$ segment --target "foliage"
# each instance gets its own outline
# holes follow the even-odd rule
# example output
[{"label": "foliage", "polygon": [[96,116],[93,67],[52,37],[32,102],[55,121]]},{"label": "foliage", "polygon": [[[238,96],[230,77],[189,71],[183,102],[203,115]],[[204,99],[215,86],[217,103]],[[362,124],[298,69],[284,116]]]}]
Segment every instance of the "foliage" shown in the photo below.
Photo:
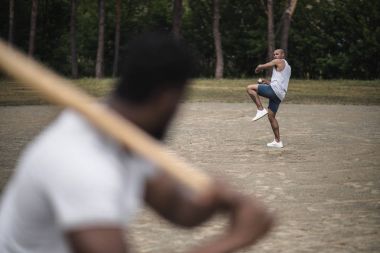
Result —
[{"label": "foliage", "polygon": [[300,1],[299,5],[300,10],[296,12],[290,38],[291,54],[290,58],[294,63],[296,75],[313,78],[338,78],[342,77],[356,79],[364,79],[379,78],[380,68],[379,56],[380,40],[380,29],[378,25],[380,22],[380,1],[352,0],[317,0],[315,1]]},{"label": "foliage", "polygon": [[[380,78],[380,63],[379,59],[380,37],[380,1],[350,0],[312,0],[308,1],[299,1],[292,20],[289,39],[289,54],[288,58],[293,70],[292,75],[297,78],[326,79],[331,78],[370,79]],[[248,0],[230,1],[223,0],[221,4],[221,31],[225,65],[224,73],[226,77],[237,78],[253,77],[253,69],[256,65],[265,61],[267,42],[266,32],[267,20],[261,1],[252,1]],[[70,45],[69,40],[70,0],[40,0],[38,8],[37,33],[35,57],[62,74],[70,75]],[[198,57],[200,69],[199,75],[203,77],[212,77],[215,69],[215,54],[212,30],[212,0],[184,0],[184,12],[181,32],[186,41],[193,47]],[[121,54],[126,49],[129,39],[142,31],[157,30],[171,31],[172,22],[172,0],[123,0],[121,8],[122,17],[121,26]],[[77,17],[77,37],[79,69],[80,77],[94,77],[97,43],[97,24],[98,12],[97,1],[89,0],[79,0],[78,4]],[[23,0],[15,0],[15,18],[14,41],[16,46],[26,51],[28,45],[31,1]],[[111,76],[114,52],[115,0],[108,0],[106,5],[105,54],[105,76]],[[3,0],[0,10],[0,36],[7,40],[8,33],[9,1]],[[277,0],[274,7],[275,21],[275,30],[278,30],[286,0]],[[275,44],[279,46],[279,33]]]}]

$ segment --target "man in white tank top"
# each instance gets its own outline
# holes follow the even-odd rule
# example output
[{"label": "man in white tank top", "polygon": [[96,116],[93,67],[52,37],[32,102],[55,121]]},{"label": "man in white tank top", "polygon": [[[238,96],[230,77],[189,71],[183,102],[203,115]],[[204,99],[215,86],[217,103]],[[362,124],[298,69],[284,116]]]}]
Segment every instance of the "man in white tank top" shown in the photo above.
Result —
[{"label": "man in white tank top", "polygon": [[[271,80],[259,79],[257,84],[252,84],[247,86],[247,92],[257,107],[257,111],[256,115],[251,121],[255,121],[268,114],[268,117],[275,137],[273,142],[267,144],[268,147],[282,148],[283,144],[280,138],[279,127],[278,121],[275,117],[281,102],[285,97],[288,87],[289,80],[291,75],[291,68],[285,59],[285,53],[283,49],[276,49],[274,52],[274,59],[267,63],[258,65],[255,70],[255,73],[258,73],[265,69],[273,68]],[[268,98],[269,102],[268,111],[263,107],[259,97],[261,96]]]}]

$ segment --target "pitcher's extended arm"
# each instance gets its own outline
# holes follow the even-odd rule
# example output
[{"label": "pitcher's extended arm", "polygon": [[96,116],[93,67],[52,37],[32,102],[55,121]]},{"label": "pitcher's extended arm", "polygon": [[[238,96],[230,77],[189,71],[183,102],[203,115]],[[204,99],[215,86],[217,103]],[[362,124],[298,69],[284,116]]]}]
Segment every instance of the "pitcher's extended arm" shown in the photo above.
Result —
[{"label": "pitcher's extended arm", "polygon": [[271,68],[275,66],[280,71],[284,68],[285,64],[283,60],[281,59],[275,59],[271,61],[264,64],[260,64],[256,67],[255,72],[256,73],[258,73],[265,69]]}]

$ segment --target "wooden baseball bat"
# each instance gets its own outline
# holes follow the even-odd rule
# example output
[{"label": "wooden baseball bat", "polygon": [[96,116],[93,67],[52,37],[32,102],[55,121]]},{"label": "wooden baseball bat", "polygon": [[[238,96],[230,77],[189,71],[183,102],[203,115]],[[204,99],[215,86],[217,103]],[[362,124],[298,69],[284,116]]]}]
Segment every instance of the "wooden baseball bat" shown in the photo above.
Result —
[{"label": "wooden baseball bat", "polygon": [[109,108],[97,102],[96,99],[86,94],[75,86],[73,83],[55,73],[36,61],[7,45],[4,41],[0,40],[0,66],[8,75],[21,82],[25,85],[40,92],[46,98],[53,103],[72,108],[81,114],[96,127],[122,144],[134,152],[146,158],[165,171],[196,192],[201,194],[207,192],[212,182],[211,178],[199,170],[195,169],[183,160],[177,157],[159,142],[154,139],[136,126]]}]

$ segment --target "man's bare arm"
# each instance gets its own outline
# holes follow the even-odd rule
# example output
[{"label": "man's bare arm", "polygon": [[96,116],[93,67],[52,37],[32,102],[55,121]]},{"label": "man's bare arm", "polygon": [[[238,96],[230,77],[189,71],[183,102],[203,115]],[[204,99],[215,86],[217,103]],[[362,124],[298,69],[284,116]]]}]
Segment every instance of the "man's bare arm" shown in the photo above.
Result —
[{"label": "man's bare arm", "polygon": [[181,185],[172,177],[164,172],[159,172],[155,177],[150,179],[147,183],[145,194],[145,199],[146,203],[163,217],[175,224],[186,227],[190,227],[198,225],[212,215],[217,208],[215,203],[211,203],[214,201],[214,193],[211,193],[207,196],[203,196],[202,198],[198,198],[188,189]]},{"label": "man's bare arm", "polygon": [[[212,188],[207,196],[196,196],[179,184],[173,178],[161,172],[147,183],[145,199],[148,204],[157,212],[170,221],[176,224],[188,227],[195,226],[206,220],[217,211],[227,212],[230,217],[230,225],[222,235],[192,250],[191,253],[224,253],[231,252],[254,243],[268,232],[272,224],[272,217],[267,212],[261,203],[253,199],[242,195],[229,189],[226,184],[217,184]],[[104,227],[94,227],[90,228],[73,230],[66,232],[66,237],[71,249],[75,253],[124,253],[128,252],[125,240],[125,232],[121,228],[110,226]]]},{"label": "man's bare arm", "polygon": [[76,229],[66,232],[66,238],[71,249],[72,253],[105,253],[103,252],[112,253],[127,253],[128,251],[126,247],[124,231],[120,228],[110,226],[106,227],[91,227],[84,229]]},{"label": "man's bare arm", "polygon": [[259,84],[265,84],[269,85],[270,84],[270,80],[262,78],[259,78],[258,81]]},{"label": "man's bare arm", "polygon": [[155,210],[168,220],[176,224],[189,227],[198,225],[206,220],[217,211],[229,214],[230,218],[230,227],[226,228],[225,232],[217,238],[202,245],[190,252],[195,253],[222,253],[231,252],[254,243],[269,231],[273,222],[272,217],[265,208],[259,201],[243,195],[230,189],[226,184],[216,183],[207,196],[198,197],[185,190],[172,179],[165,175],[161,175],[148,183],[146,198],[147,203]]},{"label": "man's bare arm", "polygon": [[284,61],[281,59],[275,59],[271,61],[264,64],[260,64],[256,67],[255,72],[256,73],[258,73],[265,69],[271,68],[275,66],[279,70],[277,71],[281,71],[284,67]]}]

